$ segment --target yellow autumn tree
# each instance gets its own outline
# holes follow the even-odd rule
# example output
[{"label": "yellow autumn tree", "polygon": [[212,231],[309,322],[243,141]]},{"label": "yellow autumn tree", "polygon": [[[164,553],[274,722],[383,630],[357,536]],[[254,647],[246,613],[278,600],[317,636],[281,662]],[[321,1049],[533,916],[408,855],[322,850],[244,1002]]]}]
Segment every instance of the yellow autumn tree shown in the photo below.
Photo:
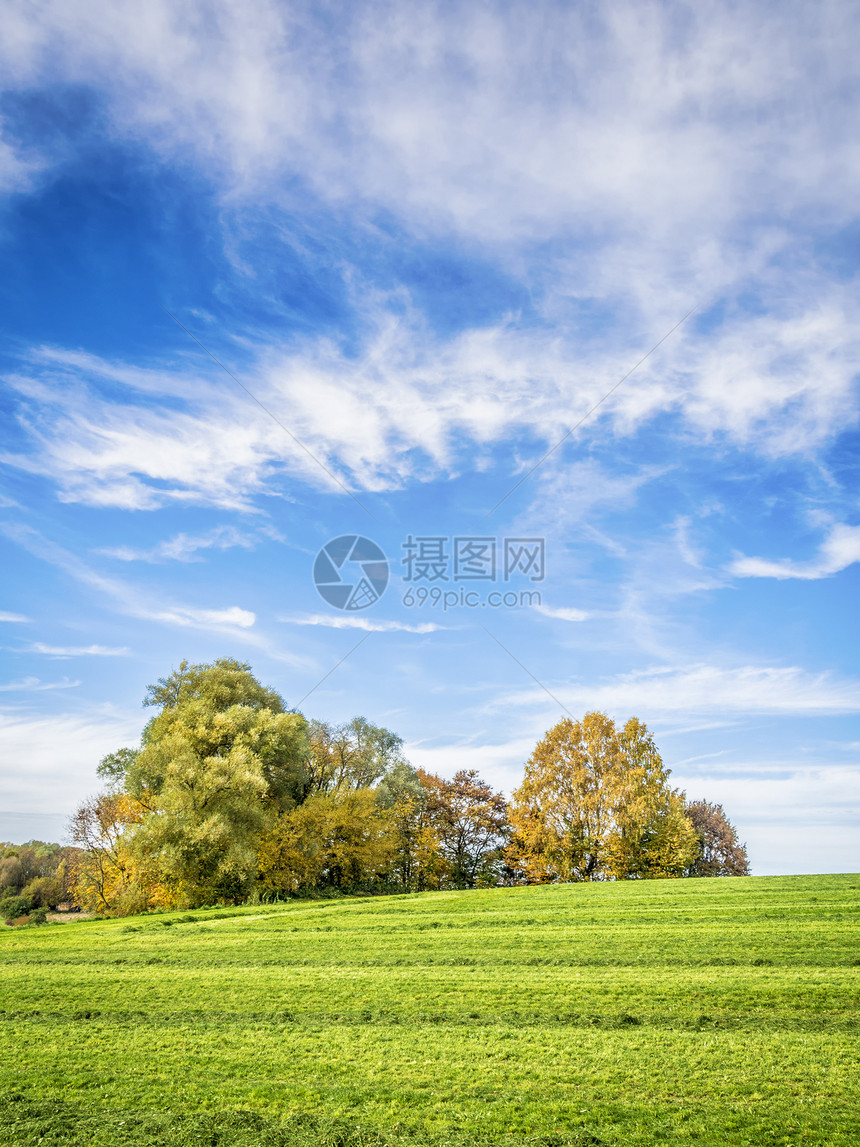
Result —
[{"label": "yellow autumn tree", "polygon": [[428,807],[427,797],[402,793],[390,811],[393,845],[391,872],[393,883],[411,891],[437,890],[447,885],[450,874],[450,865],[442,853],[438,827]]},{"label": "yellow autumn tree", "polygon": [[358,789],[342,793],[313,796],[297,807],[279,815],[260,841],[257,856],[259,878],[264,888],[276,892],[293,892],[303,889],[339,888],[350,889],[367,885],[377,881],[387,882],[394,846],[392,818],[389,811],[380,807],[372,789]]},{"label": "yellow autumn tree", "polygon": [[447,886],[450,875],[450,866],[442,851],[437,819],[430,808],[429,788],[426,782],[429,775],[401,761],[390,768],[375,789],[377,803],[388,812],[392,843],[389,879],[393,886],[414,891],[436,890]]},{"label": "yellow autumn tree", "polygon": [[529,883],[680,876],[694,854],[698,843],[684,812],[683,796],[668,785],[669,771],[664,766],[651,735],[644,724],[632,717],[620,730],[605,713],[588,712],[581,721],[562,720],[541,739],[527,763],[523,783],[514,793],[509,815],[513,832],[506,854],[509,864]]},{"label": "yellow autumn tree", "polygon": [[85,910],[110,915],[125,915],[153,907],[164,907],[169,905],[168,889],[159,881],[152,867],[134,847],[134,836],[147,811],[135,798],[124,792],[107,792],[86,801],[77,809],[70,822],[70,833],[78,851],[72,864],[69,881],[72,898],[77,905]]}]

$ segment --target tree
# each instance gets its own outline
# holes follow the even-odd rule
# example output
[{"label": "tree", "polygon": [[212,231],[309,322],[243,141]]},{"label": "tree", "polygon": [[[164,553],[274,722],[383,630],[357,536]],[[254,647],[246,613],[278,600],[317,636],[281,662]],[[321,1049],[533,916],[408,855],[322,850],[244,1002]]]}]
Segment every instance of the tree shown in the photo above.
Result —
[{"label": "tree", "polygon": [[260,844],[260,880],[268,890],[293,892],[305,889],[333,887],[339,889],[396,884],[410,888],[428,876],[426,794],[414,769],[402,758],[402,740],[395,734],[358,717],[338,727],[315,721],[310,725],[306,796],[298,806],[281,814]]},{"label": "tree", "polygon": [[22,895],[6,895],[0,901],[0,916],[6,923],[11,924],[24,918],[24,923],[34,904],[29,897]]},{"label": "tree", "polygon": [[[158,902],[178,906],[245,899],[260,876],[271,889],[291,890],[308,880],[312,885],[345,887],[390,876],[380,858],[391,856],[393,793],[406,785],[421,790],[412,770],[402,758],[400,737],[359,717],[339,727],[315,721],[310,728],[302,714],[286,710],[279,695],[256,680],[247,664],[226,658],[207,664],[180,663],[179,668],[149,687],[143,704],[157,710],[143,729],[140,748],[123,748],[103,758],[97,770],[110,789],[78,811],[76,832],[86,854],[79,866],[78,895],[101,911],[113,911],[146,885]],[[136,810],[132,820],[123,819],[130,808]]]},{"label": "tree", "polygon": [[428,806],[428,789],[422,781],[423,774],[405,762],[399,762],[392,767],[380,781],[375,790],[376,798],[381,807],[389,810],[393,849],[390,864],[390,878],[395,885],[410,891],[436,890],[443,886],[450,869],[442,854],[437,822]]},{"label": "tree", "polygon": [[52,876],[35,877],[24,887],[22,895],[30,899],[36,908],[55,908],[64,899],[64,889],[63,882],[56,874]]},{"label": "tree", "polygon": [[0,862],[0,896],[21,895],[28,899],[37,907],[53,907],[61,902],[72,899],[72,874],[78,850],[72,847],[62,847],[58,844],[39,841],[31,841],[24,845],[7,847]]},{"label": "tree", "polygon": [[391,818],[387,811],[380,807],[372,790],[360,789],[312,796],[292,811],[281,814],[261,842],[259,852],[260,878],[265,888],[281,892],[294,892],[304,889],[333,888],[347,890],[375,883],[387,884],[393,849]]},{"label": "tree", "polygon": [[483,781],[475,770],[459,770],[451,781],[420,771],[418,775],[427,793],[427,810],[435,826],[440,850],[448,864],[450,884],[457,888],[472,888],[480,883],[489,884],[497,881],[508,822],[505,798]]},{"label": "tree", "polygon": [[373,725],[363,717],[357,716],[345,724],[334,726],[316,720],[309,724],[309,751],[305,766],[304,798],[327,793],[368,788],[404,762],[402,755],[402,739],[387,729]]},{"label": "tree", "polygon": [[148,687],[143,703],[144,707],[153,706],[163,711],[173,709],[191,700],[202,700],[210,710],[219,711],[227,709],[238,703],[255,709],[267,709],[277,713],[284,712],[283,700],[277,692],[261,685],[253,675],[248,664],[228,658],[221,658],[210,664],[189,664],[186,660],[167,677]]},{"label": "tree", "polygon": [[25,883],[24,869],[17,854],[6,856],[0,863],[0,896],[16,894],[22,889]]},{"label": "tree", "polygon": [[70,820],[69,833],[79,850],[73,863],[71,878],[72,899],[81,908],[93,912],[126,914],[165,902],[166,897],[156,895],[155,879],[148,868],[135,853],[133,847],[133,829],[142,822],[145,811],[141,804],[126,793],[107,792],[83,802]]},{"label": "tree", "polygon": [[684,815],[682,796],[668,785],[669,770],[665,768],[646,726],[633,717],[619,730],[606,714],[589,711],[580,723],[566,718],[547,733],[537,745],[526,766],[523,784],[515,791],[510,813],[513,835],[506,853],[510,864],[528,882],[567,881],[655,877],[681,875],[696,851],[695,831]]},{"label": "tree", "polygon": [[[4,871],[6,874],[5,879],[10,880],[13,872],[20,887],[34,879],[53,875],[62,857],[63,851],[59,844],[35,840],[31,840],[21,845],[9,847],[5,850],[4,859],[0,864],[0,887],[3,887]],[[7,861],[14,863],[4,866]]]},{"label": "tree", "polygon": [[234,901],[248,895],[255,876],[257,843],[273,815],[294,807],[306,789],[308,748],[305,719],[298,713],[284,711],[283,701],[274,691],[261,686],[244,663],[222,658],[211,665],[181,665],[179,670],[149,688],[145,704],[161,707],[144,729],[141,749],[126,773],[126,785],[148,812],[133,835],[136,854],[154,859],[177,904],[192,905],[218,900]]},{"label": "tree", "polygon": [[125,785],[130,771],[134,765],[139,755],[139,750],[130,748],[120,748],[120,749],[103,757],[96,769],[97,774],[112,787],[122,789]]},{"label": "tree", "polygon": [[285,711],[283,701],[275,691],[262,686],[251,673],[249,664],[221,658],[210,665],[191,665],[183,661],[178,670],[149,688],[143,705],[159,707],[159,712],[147,724],[142,735],[142,748],[127,768],[125,784],[143,803],[158,798],[173,763],[180,757],[188,761],[190,754],[202,763],[232,759],[236,764],[243,755],[258,767],[263,780],[267,802],[280,808],[291,808],[305,796],[309,753],[306,721],[301,714]]},{"label": "tree", "polygon": [[725,815],[722,805],[700,800],[686,804],[685,813],[697,835],[697,852],[684,874],[693,877],[750,876],[746,845],[739,844],[736,831]]}]

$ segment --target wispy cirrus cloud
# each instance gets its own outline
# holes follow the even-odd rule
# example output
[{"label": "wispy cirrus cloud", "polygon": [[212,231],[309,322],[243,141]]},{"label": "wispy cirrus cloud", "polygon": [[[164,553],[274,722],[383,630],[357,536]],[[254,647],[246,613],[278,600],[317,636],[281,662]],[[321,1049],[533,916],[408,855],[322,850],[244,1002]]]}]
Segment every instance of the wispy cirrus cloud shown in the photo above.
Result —
[{"label": "wispy cirrus cloud", "polygon": [[[16,523],[0,523],[0,532],[30,552],[62,570],[78,581],[97,590],[113,602],[121,611],[138,618],[186,627],[193,627],[235,636],[247,635],[245,640],[258,641],[256,635],[249,633],[255,624],[256,616],[252,611],[236,606],[211,609],[155,602],[147,592],[98,573],[79,558],[28,526]],[[96,654],[103,649],[99,646],[71,647],[79,652]],[[54,647],[42,645],[35,652],[49,653]],[[71,651],[56,652],[55,656],[72,656]],[[67,647],[56,647],[62,651]]]},{"label": "wispy cirrus cloud", "polygon": [[148,549],[142,549],[128,546],[102,547],[96,552],[126,562],[140,561],[153,564],[169,561],[177,561],[187,563],[201,561],[200,552],[210,550],[225,550],[236,547],[253,550],[260,538],[242,532],[231,526],[220,526],[199,536],[181,533]]},{"label": "wispy cirrus cloud", "polygon": [[43,171],[51,166],[50,162],[37,155],[33,149],[22,146],[19,141],[8,138],[3,121],[0,118],[0,194],[29,192],[38,184],[38,177]]},{"label": "wispy cirrus cloud", "polygon": [[[695,664],[683,666],[661,666],[621,674],[592,685],[576,682],[548,681],[553,693],[572,711],[605,710],[617,715],[636,713],[669,714],[715,712],[729,716],[759,713],[823,714],[860,713],[860,680],[841,678],[829,673],[812,674],[795,665],[786,667],[743,665],[732,667]],[[506,695],[498,704],[547,705],[546,695],[533,690]]]},{"label": "wispy cirrus cloud", "polygon": [[581,622],[586,620],[591,616],[589,612],[580,609],[569,607],[553,607],[543,604],[532,607],[538,612],[550,618],[562,620],[570,622]]},{"label": "wispy cirrus cloud", "polygon": [[59,659],[85,656],[106,657],[127,656],[132,653],[129,647],[111,647],[94,644],[87,646],[59,646],[36,642],[29,646],[26,651],[44,655]]},{"label": "wispy cirrus cloud", "polygon": [[[97,369],[120,385],[133,374],[135,389],[106,398],[93,383],[93,361],[57,351],[6,381],[21,395],[21,419],[34,437],[34,450],[2,455],[5,464],[52,478],[64,501],[145,510],[172,504],[201,504],[248,512],[259,494],[283,487],[285,474],[317,489],[338,490],[326,468],[351,488],[379,492],[489,464],[492,449],[509,438],[528,434],[530,444],[520,463],[524,469],[560,438],[559,427],[572,426],[633,363],[646,344],[587,346],[508,322],[441,337],[428,331],[417,317],[395,317],[382,304],[369,318],[358,358],[321,339],[290,347],[258,345],[255,360],[237,369],[271,410],[289,412],[289,427],[323,465],[317,465],[272,421],[231,385],[199,384],[195,372],[151,369],[150,391],[172,394],[170,410],[135,400],[146,370],[100,361]],[[768,456],[805,455],[821,446],[857,416],[855,364],[860,353],[860,313],[846,296],[827,304],[798,301],[781,315],[741,315],[704,337],[684,329],[650,361],[579,431],[579,438],[632,438],[659,417],[673,419],[678,440],[725,441]],[[189,556],[195,549],[179,540],[141,560]],[[139,552],[114,548],[113,555],[128,560]],[[647,475],[626,480],[632,492]]]},{"label": "wispy cirrus cloud", "polygon": [[447,627],[431,622],[412,624],[391,620],[375,620],[359,616],[345,615],[314,614],[313,615],[282,616],[277,619],[284,623],[301,626],[318,626],[326,628],[343,629],[349,628],[363,630],[367,632],[404,632],[418,634],[431,633]]},{"label": "wispy cirrus cloud", "polygon": [[21,680],[0,685],[0,692],[39,692],[68,689],[80,686],[81,681],[71,681],[65,677],[61,682],[43,682],[37,677],[31,676]]},{"label": "wispy cirrus cloud", "polygon": [[728,567],[730,573],[740,577],[774,578],[780,580],[792,579],[813,580],[828,577],[840,572],[860,560],[860,527],[838,524],[833,526],[820,548],[817,557],[805,562],[789,561],[776,561],[753,557],[739,556]]},{"label": "wispy cirrus cloud", "polygon": [[221,628],[230,628],[237,627],[243,630],[249,629],[255,625],[256,619],[255,613],[237,606],[224,609],[204,609],[185,607],[150,611],[145,615],[153,619],[186,626]]},{"label": "wispy cirrus cloud", "polygon": [[[329,14],[312,3],[260,6],[253,21],[221,4],[216,23],[203,2],[175,8],[165,0],[151,0],[145,23],[130,0],[95,0],[83,11],[49,0],[36,13],[24,0],[7,4],[4,69],[17,90],[44,82],[85,84],[99,91],[109,108],[112,131],[147,142],[158,156],[189,157],[234,195],[276,196],[286,176],[299,173],[318,198],[379,204],[422,229],[443,227],[494,242],[541,238],[586,217],[595,225],[624,219],[631,234],[647,231],[686,246],[697,225],[724,226],[739,214],[799,211],[813,200],[846,209],[856,173],[855,142],[847,114],[859,86],[851,48],[857,33],[857,13],[845,4],[825,3],[823,12],[754,2],[730,9],[684,6],[682,22],[672,5],[624,2],[596,12],[550,2],[537,22],[525,2],[493,8],[416,2],[407,22],[398,3],[356,3],[333,28]],[[766,56],[749,48],[767,42]]]},{"label": "wispy cirrus cloud", "polygon": [[9,623],[29,623],[31,619],[24,615],[12,612],[0,611],[0,622]]}]

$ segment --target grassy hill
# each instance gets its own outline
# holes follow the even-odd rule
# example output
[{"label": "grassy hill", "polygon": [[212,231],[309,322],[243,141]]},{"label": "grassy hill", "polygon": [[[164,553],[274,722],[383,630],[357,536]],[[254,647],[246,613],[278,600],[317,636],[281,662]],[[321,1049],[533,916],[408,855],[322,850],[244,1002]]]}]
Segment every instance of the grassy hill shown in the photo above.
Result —
[{"label": "grassy hill", "polygon": [[395,1144],[665,1144],[857,1144],[860,1140],[860,1074],[857,1062],[860,965],[860,876],[823,876],[551,886],[200,911],[0,931],[0,1128],[8,1144]]}]

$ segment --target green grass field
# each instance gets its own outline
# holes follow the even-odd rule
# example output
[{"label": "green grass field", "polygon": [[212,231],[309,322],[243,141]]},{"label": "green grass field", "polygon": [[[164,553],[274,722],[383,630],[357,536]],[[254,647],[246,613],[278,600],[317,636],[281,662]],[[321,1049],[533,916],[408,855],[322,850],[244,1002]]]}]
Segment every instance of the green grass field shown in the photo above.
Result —
[{"label": "green grass field", "polygon": [[442,1144],[823,1144],[855,1147],[860,1141],[859,1066],[860,876],[821,876],[552,886],[384,898],[297,902],[261,908],[223,909],[0,931],[0,1003],[2,1051],[0,1138],[10,1144]]}]

